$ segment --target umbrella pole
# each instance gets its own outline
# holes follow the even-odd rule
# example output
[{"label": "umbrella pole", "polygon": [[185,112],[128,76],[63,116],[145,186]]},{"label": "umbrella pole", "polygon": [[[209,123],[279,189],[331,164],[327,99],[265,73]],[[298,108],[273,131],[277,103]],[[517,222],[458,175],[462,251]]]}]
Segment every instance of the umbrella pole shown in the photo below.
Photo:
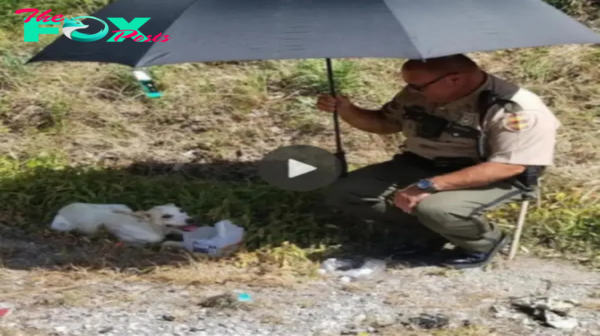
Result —
[{"label": "umbrella pole", "polygon": [[[342,170],[341,175],[343,177],[347,176],[348,170],[347,163],[344,151],[343,150],[341,140],[341,135],[339,119],[339,115],[336,108],[333,114],[334,125],[336,146],[337,151],[335,155],[340,162]],[[330,93],[332,96],[336,96],[335,86],[333,72],[332,63],[330,58],[327,58],[326,60],[328,79],[330,89]]]}]

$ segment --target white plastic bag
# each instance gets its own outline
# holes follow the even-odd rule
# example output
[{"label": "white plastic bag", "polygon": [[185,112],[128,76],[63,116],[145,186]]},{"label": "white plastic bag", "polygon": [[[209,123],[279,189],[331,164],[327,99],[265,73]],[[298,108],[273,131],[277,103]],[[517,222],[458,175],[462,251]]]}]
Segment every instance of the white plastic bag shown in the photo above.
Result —
[{"label": "white plastic bag", "polygon": [[234,224],[228,220],[224,220],[215,224],[215,227],[206,226],[190,232],[185,232],[183,236],[183,240],[185,248],[192,252],[206,254],[212,256],[223,256],[232,253],[239,248],[243,240],[244,234],[244,229]]}]

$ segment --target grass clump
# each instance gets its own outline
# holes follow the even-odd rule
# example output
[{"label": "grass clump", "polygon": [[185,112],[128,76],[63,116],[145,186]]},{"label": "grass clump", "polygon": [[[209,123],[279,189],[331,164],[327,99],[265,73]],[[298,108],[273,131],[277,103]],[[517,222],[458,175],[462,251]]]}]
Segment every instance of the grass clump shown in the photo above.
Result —
[{"label": "grass clump", "polygon": [[[288,88],[300,91],[303,95],[314,96],[314,95],[329,92],[329,83],[327,73],[326,64],[324,60],[312,60],[301,61],[296,63],[288,77],[283,79],[289,83]],[[345,60],[334,60],[332,64],[333,75],[336,92],[344,94],[349,94],[356,93],[363,83],[359,73],[359,68],[356,62]]]},{"label": "grass clump", "polygon": [[[530,205],[530,210],[527,217],[523,236],[526,246],[532,247],[543,256],[566,256],[586,264],[595,266],[600,265],[600,252],[598,248],[600,244],[600,197],[591,190],[584,191],[581,187],[566,186],[560,187],[553,186],[543,192],[541,202],[539,207],[534,203]],[[514,229],[515,223],[514,219],[518,216],[519,204],[514,203],[502,208],[491,214],[490,217],[509,230]]]}]

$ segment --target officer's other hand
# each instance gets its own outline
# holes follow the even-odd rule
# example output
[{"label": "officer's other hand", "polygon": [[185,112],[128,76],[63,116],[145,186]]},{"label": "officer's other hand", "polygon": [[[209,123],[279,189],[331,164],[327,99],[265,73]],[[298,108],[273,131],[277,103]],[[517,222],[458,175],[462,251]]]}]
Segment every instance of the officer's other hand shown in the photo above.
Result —
[{"label": "officer's other hand", "polygon": [[407,213],[412,213],[414,209],[422,200],[431,195],[431,194],[422,190],[418,188],[414,185],[409,186],[396,192],[394,196],[394,201],[395,205],[403,211]]},{"label": "officer's other hand", "polygon": [[328,94],[323,94],[318,97],[317,102],[317,109],[327,112],[334,112],[336,107],[338,112],[342,110],[346,109],[352,106],[352,104],[347,96],[342,96],[338,95],[334,97]]}]

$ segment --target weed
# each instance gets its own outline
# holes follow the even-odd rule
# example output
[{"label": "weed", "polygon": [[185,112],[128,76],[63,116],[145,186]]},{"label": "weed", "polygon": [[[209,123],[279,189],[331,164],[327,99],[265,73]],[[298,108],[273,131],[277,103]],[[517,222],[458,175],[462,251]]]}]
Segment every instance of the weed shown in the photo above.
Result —
[{"label": "weed", "polygon": [[[320,93],[329,92],[329,84],[326,69],[326,63],[322,60],[311,60],[299,61],[289,76],[283,80],[288,82],[287,89],[297,90],[302,92],[305,95],[314,95]],[[332,62],[334,83],[336,90],[339,94],[353,94],[362,84],[357,64],[350,60],[337,60]]]},{"label": "weed", "polygon": [[29,75],[30,73],[29,69],[24,66],[24,59],[13,53],[9,51],[5,51],[0,53],[0,90],[5,89],[14,88],[23,85],[23,81],[24,77]]}]

